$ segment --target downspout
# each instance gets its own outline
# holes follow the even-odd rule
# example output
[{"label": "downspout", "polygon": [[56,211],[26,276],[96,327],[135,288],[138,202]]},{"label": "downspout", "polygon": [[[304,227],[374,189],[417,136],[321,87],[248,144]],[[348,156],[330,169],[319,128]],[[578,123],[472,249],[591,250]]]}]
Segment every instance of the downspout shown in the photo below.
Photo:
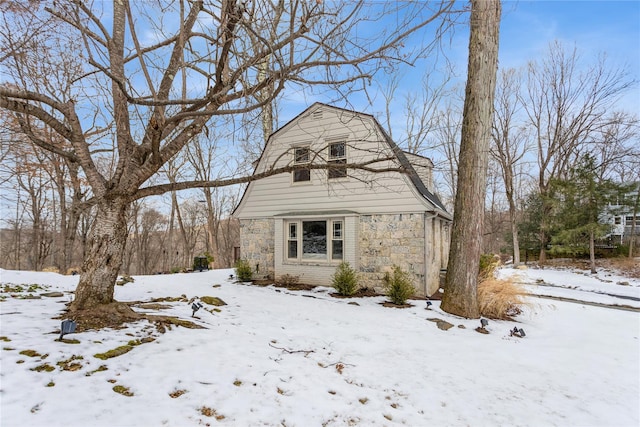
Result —
[{"label": "downspout", "polygon": [[425,296],[429,297],[428,292],[428,281],[429,265],[427,245],[427,226],[429,221],[434,219],[438,217],[438,213],[433,213],[430,217],[428,211],[425,211],[423,232],[424,258],[424,280],[423,278],[424,284]]}]

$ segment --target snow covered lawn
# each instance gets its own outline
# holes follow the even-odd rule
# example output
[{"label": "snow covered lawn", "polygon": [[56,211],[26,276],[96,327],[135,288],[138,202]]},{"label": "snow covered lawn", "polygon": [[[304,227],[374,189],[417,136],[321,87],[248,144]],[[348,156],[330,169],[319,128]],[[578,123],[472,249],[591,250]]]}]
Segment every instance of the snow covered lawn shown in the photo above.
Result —
[{"label": "snow covered lawn", "polygon": [[[160,276],[137,276],[134,282],[116,288],[116,300],[127,301],[180,296],[217,296],[228,304],[219,308],[205,304],[193,320],[191,306],[185,302],[165,302],[167,308],[154,311],[195,321],[205,329],[175,327],[163,334],[145,320],[118,330],[104,330],[65,335],[65,339],[80,341],[76,344],[57,341],[61,321],[51,318],[60,314],[77,283],[77,276],[0,270],[0,283],[13,284],[0,294],[1,356],[1,426],[290,426],[467,426],[640,426],[640,322],[639,313],[529,297],[529,308],[515,321],[489,321],[487,336],[476,332],[479,321],[456,318],[441,311],[437,302],[427,311],[423,300],[404,310],[380,306],[384,298],[335,299],[328,288],[300,291],[235,284],[227,280],[231,270]],[[130,343],[135,344],[128,353],[104,360],[93,356]],[[576,283],[579,278],[558,273],[543,277],[550,284]],[[40,284],[30,294],[63,290],[63,297],[17,298],[29,294],[29,284]],[[426,318],[438,318],[456,325],[445,332]],[[525,338],[510,337],[508,332],[516,325],[527,333]],[[627,287],[640,289],[636,280]],[[27,284],[18,293],[17,284]]]}]

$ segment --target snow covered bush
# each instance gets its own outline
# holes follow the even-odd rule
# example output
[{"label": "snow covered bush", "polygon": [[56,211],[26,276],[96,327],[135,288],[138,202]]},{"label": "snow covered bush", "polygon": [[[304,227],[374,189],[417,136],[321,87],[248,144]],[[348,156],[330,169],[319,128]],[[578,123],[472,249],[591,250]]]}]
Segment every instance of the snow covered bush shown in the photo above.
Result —
[{"label": "snow covered bush", "polygon": [[341,262],[338,266],[332,280],[332,285],[339,295],[348,296],[354,295],[358,291],[357,272],[352,268],[348,262]]},{"label": "snow covered bush", "polygon": [[397,305],[401,305],[405,304],[406,300],[414,294],[415,290],[410,275],[398,266],[393,266],[392,272],[386,272],[384,278],[383,277],[385,291],[387,296],[391,302]]}]

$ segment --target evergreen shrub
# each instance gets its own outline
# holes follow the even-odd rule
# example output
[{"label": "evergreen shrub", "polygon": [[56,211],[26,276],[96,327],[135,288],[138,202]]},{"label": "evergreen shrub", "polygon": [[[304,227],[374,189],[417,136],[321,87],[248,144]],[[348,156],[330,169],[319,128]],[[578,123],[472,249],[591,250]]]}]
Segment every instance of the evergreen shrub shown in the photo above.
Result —
[{"label": "evergreen shrub", "polygon": [[332,280],[332,285],[339,295],[348,296],[352,296],[357,292],[359,288],[357,280],[357,272],[352,268],[348,262],[341,262],[338,266]]},{"label": "evergreen shrub", "polygon": [[397,305],[404,305],[407,299],[415,293],[415,289],[410,276],[408,272],[403,271],[398,265],[392,267],[392,273],[386,272],[384,278],[383,277],[385,291],[387,296],[391,302]]},{"label": "evergreen shrub", "polygon": [[252,270],[250,265],[248,261],[243,259],[241,259],[236,262],[235,269],[238,280],[243,282],[247,282],[251,281],[252,275]]},{"label": "evergreen shrub", "polygon": [[494,277],[494,273],[500,263],[500,257],[493,254],[481,254],[480,258],[479,267],[479,279],[482,280]]}]

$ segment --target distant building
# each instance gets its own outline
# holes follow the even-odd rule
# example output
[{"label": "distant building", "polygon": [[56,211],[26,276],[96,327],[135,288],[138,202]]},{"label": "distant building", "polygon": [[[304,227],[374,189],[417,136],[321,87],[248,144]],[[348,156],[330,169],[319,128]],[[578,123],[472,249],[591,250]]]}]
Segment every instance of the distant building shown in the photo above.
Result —
[{"label": "distant building", "polygon": [[[634,217],[634,212],[632,204],[637,198],[640,187],[640,182],[626,183],[634,189],[628,192],[615,204],[610,204],[603,216],[604,222],[608,223],[612,226],[611,233],[607,236],[613,244],[628,244],[632,237],[632,233]],[[633,234],[637,240],[640,235],[640,212],[635,212],[635,229]]]}]

